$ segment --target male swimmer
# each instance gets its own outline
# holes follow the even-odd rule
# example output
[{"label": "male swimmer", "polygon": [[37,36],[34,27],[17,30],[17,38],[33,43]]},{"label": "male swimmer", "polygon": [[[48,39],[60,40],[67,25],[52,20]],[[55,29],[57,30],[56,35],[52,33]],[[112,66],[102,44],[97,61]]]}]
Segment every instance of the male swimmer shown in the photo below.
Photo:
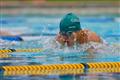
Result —
[{"label": "male swimmer", "polygon": [[[98,35],[96,33],[89,30],[83,30],[80,25],[80,22],[79,17],[78,17],[74,14],[72,13],[67,14],[61,21],[60,24],[60,31],[56,38],[56,41],[60,43],[60,44],[64,46],[65,45],[69,46],[67,47],[72,47],[75,43],[80,44],[88,43],[89,42],[93,42],[102,43],[102,41]],[[87,49],[90,50],[92,49]]]}]

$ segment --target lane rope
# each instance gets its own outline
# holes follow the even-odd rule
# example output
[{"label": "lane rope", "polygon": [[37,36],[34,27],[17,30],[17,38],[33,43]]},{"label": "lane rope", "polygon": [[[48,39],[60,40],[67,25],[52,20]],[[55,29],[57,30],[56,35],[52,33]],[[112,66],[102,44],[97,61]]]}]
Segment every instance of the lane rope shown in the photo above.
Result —
[{"label": "lane rope", "polygon": [[86,69],[89,73],[104,72],[120,72],[120,62],[99,62],[97,63],[86,63],[82,64],[84,63],[76,64],[61,64],[45,65],[31,65],[15,66],[2,66],[0,67],[0,71],[3,71],[4,73],[4,75],[19,75],[24,74],[29,75],[29,74],[33,75],[31,74],[47,75],[54,75],[58,74],[56,75],[60,74],[58,75],[73,74],[79,74],[86,73],[86,71],[85,71]]},{"label": "lane rope", "polygon": [[41,48],[36,48],[34,49],[2,49],[1,48],[0,53],[6,53],[19,52],[40,52],[44,50]]},{"label": "lane rope", "polygon": [[0,59],[3,58],[10,58],[11,56],[11,55],[4,53],[6,54],[0,54]]}]

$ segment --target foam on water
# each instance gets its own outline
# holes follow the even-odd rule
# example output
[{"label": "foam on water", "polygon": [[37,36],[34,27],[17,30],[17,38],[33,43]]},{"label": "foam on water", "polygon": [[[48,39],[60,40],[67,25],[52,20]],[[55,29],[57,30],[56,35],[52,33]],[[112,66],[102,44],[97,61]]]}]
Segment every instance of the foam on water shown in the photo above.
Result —
[{"label": "foam on water", "polygon": [[81,55],[85,53],[83,52],[86,52],[89,48],[93,47],[91,48],[94,48],[94,54],[100,54],[100,56],[104,55],[104,56],[106,55],[107,56],[111,55],[109,56],[120,56],[120,45],[119,43],[109,44],[99,43],[91,42],[84,44],[80,45],[76,44],[72,47],[63,46],[56,41],[55,42],[55,37],[50,37],[46,36],[46,37],[41,36],[40,40],[20,42],[14,42],[14,41],[12,42],[1,40],[0,41],[1,48],[14,48],[18,49],[16,48],[22,48],[20,49],[25,48],[23,49],[27,48],[25,49],[30,48],[40,48],[40,47],[44,49],[47,54],[51,54],[49,53],[56,54],[67,54],[65,55],[70,54],[74,54],[72,53],[77,54],[81,54]]},{"label": "foam on water", "polygon": [[[61,46],[58,42],[53,39],[55,38],[50,38],[42,42],[43,44],[43,48],[50,51],[49,52],[49,53],[56,54],[68,54],[66,55],[73,54],[84,54],[84,52],[85,52],[90,48],[95,48],[92,50],[94,50],[93,54],[98,56],[99,54],[99,57],[106,57],[110,56],[108,57],[120,56],[120,44],[116,43],[118,44],[108,44],[110,45],[102,43],[90,42],[85,44],[79,45],[78,44],[73,46],[74,47]],[[88,53],[89,55],[89,52]]]}]

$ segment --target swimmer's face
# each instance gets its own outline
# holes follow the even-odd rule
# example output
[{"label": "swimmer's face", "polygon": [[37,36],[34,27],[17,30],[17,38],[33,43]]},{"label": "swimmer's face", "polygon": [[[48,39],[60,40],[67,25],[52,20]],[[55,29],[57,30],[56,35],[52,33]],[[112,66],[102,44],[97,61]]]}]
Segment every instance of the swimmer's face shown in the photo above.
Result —
[{"label": "swimmer's face", "polygon": [[72,34],[68,36],[69,35],[58,34],[60,35],[58,35],[56,40],[63,45],[67,44],[67,46],[72,46],[74,43],[74,39],[73,32]]}]

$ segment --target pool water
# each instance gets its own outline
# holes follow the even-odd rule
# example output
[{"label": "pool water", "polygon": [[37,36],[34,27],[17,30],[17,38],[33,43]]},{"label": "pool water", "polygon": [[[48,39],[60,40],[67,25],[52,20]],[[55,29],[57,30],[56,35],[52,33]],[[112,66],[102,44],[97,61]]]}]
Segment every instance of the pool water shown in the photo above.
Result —
[{"label": "pool water", "polygon": [[[8,41],[3,41],[0,46],[1,49],[4,48],[16,49],[41,48],[44,50],[40,52],[16,52],[8,54],[12,57],[6,58],[1,58],[0,61],[0,66],[13,65],[34,65],[38,64],[42,65],[49,64],[54,64],[79,63],[98,62],[120,62],[120,23],[118,19],[120,19],[120,17],[118,16],[107,16],[103,15],[97,16],[80,16],[81,25],[83,29],[88,29],[93,31],[100,35],[102,39],[107,43],[103,44],[100,44],[92,42],[83,45],[79,47],[75,46],[71,48],[66,47],[62,49],[61,50],[59,44],[54,41],[55,37],[55,36],[59,31],[59,23],[63,15],[61,16],[43,16],[39,15],[35,16],[19,15],[15,16],[2,16],[2,18],[0,21],[2,25],[1,29],[10,31],[16,34],[19,33],[19,35],[25,40],[22,42],[18,42],[12,41],[14,42]],[[120,78],[120,73],[88,73],[76,75],[49,75],[45,76],[35,75],[29,75],[9,76],[4,76],[1,72],[1,76],[0,74],[2,80],[29,80],[109,80],[119,80]],[[97,47],[97,51],[93,54],[92,55],[86,52],[86,49],[90,47],[91,46]]]}]

